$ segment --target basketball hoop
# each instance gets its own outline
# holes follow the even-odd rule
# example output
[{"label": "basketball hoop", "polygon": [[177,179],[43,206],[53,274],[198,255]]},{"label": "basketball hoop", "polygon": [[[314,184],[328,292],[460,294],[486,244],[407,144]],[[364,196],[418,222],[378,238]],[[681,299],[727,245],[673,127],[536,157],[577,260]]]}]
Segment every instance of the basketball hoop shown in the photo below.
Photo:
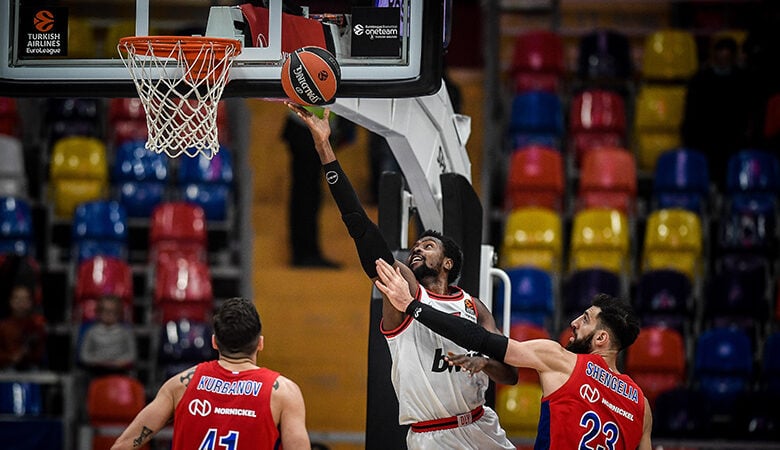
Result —
[{"label": "basketball hoop", "polygon": [[217,120],[217,107],[228,78],[229,69],[235,56],[241,53],[241,41],[227,38],[171,36],[137,36],[121,38],[118,45],[119,53],[134,82],[146,113],[148,132],[146,148],[157,153],[164,152],[171,157],[177,157],[183,153],[191,157],[201,154],[210,159],[219,151]]}]

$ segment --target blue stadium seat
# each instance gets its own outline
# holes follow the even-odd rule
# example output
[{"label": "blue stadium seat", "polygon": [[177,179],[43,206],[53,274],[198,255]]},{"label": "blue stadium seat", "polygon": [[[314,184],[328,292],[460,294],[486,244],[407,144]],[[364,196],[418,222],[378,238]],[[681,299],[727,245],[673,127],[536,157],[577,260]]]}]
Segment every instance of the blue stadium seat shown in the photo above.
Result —
[{"label": "blue stadium seat", "polygon": [[[552,278],[550,274],[543,270],[531,267],[516,267],[505,270],[510,279],[511,285],[510,301],[511,305],[511,323],[525,321],[547,329],[554,312],[554,295]],[[504,298],[504,287],[502,283],[497,290],[495,297],[494,313],[499,324],[503,318]]]},{"label": "blue stadium seat", "polygon": [[693,382],[700,392],[705,395],[708,403],[712,408],[712,414],[725,415],[731,413],[738,399],[749,391],[753,372],[753,352],[749,336],[744,332],[735,328],[718,327],[705,331],[697,338],[694,354],[694,361]]},{"label": "blue stadium seat", "polygon": [[740,193],[731,196],[730,205],[719,220],[720,226],[718,238],[718,249],[722,254],[735,253],[744,253],[762,255],[771,259],[775,256],[778,246],[776,228],[776,199],[775,195]]},{"label": "blue stadium seat", "polygon": [[101,100],[92,98],[52,98],[47,100],[46,109],[44,120],[47,128],[46,132],[49,143],[53,143],[64,137],[73,136],[82,136],[101,137],[101,123],[103,112]]},{"label": "blue stadium seat", "polygon": [[626,35],[612,30],[600,29],[592,32],[582,37],[579,43],[577,70],[578,78],[585,80],[598,81],[603,80],[607,81],[628,80],[633,72],[630,41]]},{"label": "blue stadium seat", "polygon": [[698,213],[704,213],[708,204],[710,182],[707,158],[703,153],[690,149],[680,148],[665,152],[659,156],[656,165],[653,182],[653,197],[656,209],[673,208],[682,208]]},{"label": "blue stadium seat", "polygon": [[181,319],[177,321],[169,321],[162,324],[160,331],[160,343],[158,357],[159,362],[165,367],[166,375],[170,376],[200,362],[214,359],[217,355],[211,344],[212,329],[207,322],[191,321],[187,319]]},{"label": "blue stadium seat", "polygon": [[570,319],[580,315],[584,310],[591,306],[591,302],[594,296],[599,293],[605,293],[615,297],[620,296],[621,288],[621,283],[620,276],[614,272],[602,269],[595,268],[576,271],[570,274],[564,285],[563,306],[566,321],[563,323],[568,323]]},{"label": "blue stadium seat", "polygon": [[164,155],[158,154],[144,148],[145,140],[128,140],[116,149],[116,158],[113,168],[113,183],[118,192],[120,201],[125,207],[129,217],[150,217],[154,208],[163,201],[168,177],[168,158]]},{"label": "blue stadium seat", "polygon": [[726,184],[728,193],[749,192],[754,193],[761,192],[777,194],[780,190],[780,161],[775,154],[762,150],[744,149],[729,158]]},{"label": "blue stadium seat", "polygon": [[635,301],[636,312],[641,316],[643,326],[662,325],[677,330],[684,336],[688,335],[689,329],[688,325],[691,318],[691,307],[690,302],[692,291],[692,282],[684,273],[670,269],[658,269],[642,273],[637,282]]},{"label": "blue stadium seat", "polygon": [[37,416],[41,414],[43,409],[42,391],[40,385],[36,383],[26,382],[0,382],[0,414],[6,414],[18,416]]},{"label": "blue stadium seat", "polygon": [[561,102],[557,95],[549,92],[534,91],[519,94],[515,96],[512,103],[509,130],[512,150],[525,146],[535,144],[547,146],[560,149],[560,138],[563,131],[563,115]]},{"label": "blue stadium seat", "polygon": [[119,202],[99,200],[79,204],[76,208],[73,219],[72,228],[73,255],[77,264],[99,255],[115,257],[123,260],[127,260],[127,215],[125,209]]},{"label": "blue stadium seat", "polygon": [[659,393],[653,406],[653,438],[670,438],[687,439],[703,437],[708,432],[707,425],[707,418],[708,414],[706,398],[695,390],[683,386]]},{"label": "blue stadium seat", "polygon": [[0,197],[0,253],[13,253],[21,255],[30,255],[34,254],[34,237],[31,208],[29,204],[24,200],[20,198],[10,197]]},{"label": "blue stadium seat", "polygon": [[719,258],[708,282],[703,308],[705,321],[711,326],[736,326],[746,331],[752,337],[757,331],[762,329],[769,317],[770,303],[768,294],[769,288],[769,280],[768,263],[764,258],[754,255],[746,255],[742,256],[731,255]]},{"label": "blue stadium seat", "polygon": [[200,205],[204,210],[207,220],[222,221],[228,218],[232,200],[233,184],[233,170],[232,157],[228,148],[222,146],[219,152],[209,159],[201,154],[195,158],[181,158],[178,170],[178,180],[183,200]]}]

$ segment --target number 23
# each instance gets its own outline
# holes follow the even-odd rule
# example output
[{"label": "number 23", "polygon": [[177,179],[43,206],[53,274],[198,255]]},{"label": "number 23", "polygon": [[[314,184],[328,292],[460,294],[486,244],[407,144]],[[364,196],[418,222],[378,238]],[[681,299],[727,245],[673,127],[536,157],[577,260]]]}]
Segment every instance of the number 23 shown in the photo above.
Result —
[{"label": "number 23", "polygon": [[606,450],[614,450],[614,446],[619,437],[619,430],[617,426],[614,422],[607,422],[602,425],[600,417],[594,411],[587,411],[581,418],[579,425],[587,430],[580,440],[579,450],[601,450],[605,448],[597,443],[595,447],[590,443],[597,437],[602,434],[606,436]]}]

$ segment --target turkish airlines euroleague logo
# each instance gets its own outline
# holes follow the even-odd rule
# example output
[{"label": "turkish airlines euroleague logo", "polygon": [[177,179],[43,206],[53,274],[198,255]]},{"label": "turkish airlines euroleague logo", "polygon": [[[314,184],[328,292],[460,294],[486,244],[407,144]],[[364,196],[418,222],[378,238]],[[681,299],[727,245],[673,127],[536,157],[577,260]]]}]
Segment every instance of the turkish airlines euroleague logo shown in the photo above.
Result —
[{"label": "turkish airlines euroleague logo", "polygon": [[44,33],[49,32],[53,29],[55,24],[54,15],[51,11],[47,10],[41,10],[35,14],[33,22],[36,29],[40,32]]}]

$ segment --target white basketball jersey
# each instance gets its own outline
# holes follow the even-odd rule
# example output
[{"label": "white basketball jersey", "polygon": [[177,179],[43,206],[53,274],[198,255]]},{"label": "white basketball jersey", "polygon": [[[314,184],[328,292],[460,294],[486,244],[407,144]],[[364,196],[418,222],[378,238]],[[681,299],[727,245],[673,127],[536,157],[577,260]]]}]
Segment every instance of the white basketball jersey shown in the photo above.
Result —
[{"label": "white basketball jersey", "polygon": [[[444,357],[450,352],[457,354],[469,353],[466,349],[436,334],[420,323],[408,316],[402,325],[393,330],[381,330],[387,340],[392,360],[392,380],[399,402],[399,424],[406,424],[450,417],[468,412],[484,403],[484,394],[489,382],[488,376],[481,372],[471,375],[459,367],[449,366]],[[454,288],[450,295],[441,296],[429,292],[420,285],[416,299],[439,310],[476,322],[478,313],[471,296],[459,288]]]}]

